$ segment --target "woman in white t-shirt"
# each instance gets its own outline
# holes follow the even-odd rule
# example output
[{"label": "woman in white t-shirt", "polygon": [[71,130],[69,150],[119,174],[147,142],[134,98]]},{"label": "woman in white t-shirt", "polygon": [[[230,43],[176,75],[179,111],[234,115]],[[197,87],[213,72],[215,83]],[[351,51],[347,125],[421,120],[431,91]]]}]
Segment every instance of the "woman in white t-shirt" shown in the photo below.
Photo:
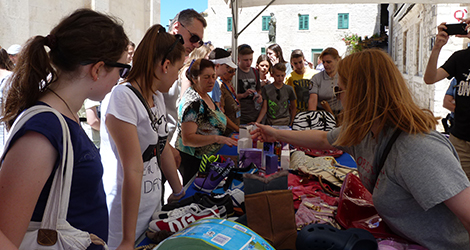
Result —
[{"label": "woman in white t-shirt", "polygon": [[[133,249],[135,240],[147,229],[153,213],[162,206],[162,172],[166,177],[174,192],[169,199],[179,199],[185,194],[177,174],[177,168],[167,140],[168,132],[166,121],[166,110],[162,93],[168,92],[171,86],[178,76],[178,71],[182,67],[184,59],[183,38],[179,35],[174,36],[166,32],[162,25],[153,25],[147,32],[135,52],[132,69],[123,83],[114,87],[109,98],[103,102],[106,130],[100,131],[107,139],[101,142],[110,144],[102,146],[102,158],[113,157],[117,159],[116,164],[108,164],[103,160],[105,170],[103,178],[110,216],[108,246],[112,249]],[[137,96],[142,95],[142,102]],[[146,106],[151,109],[148,113]]]}]

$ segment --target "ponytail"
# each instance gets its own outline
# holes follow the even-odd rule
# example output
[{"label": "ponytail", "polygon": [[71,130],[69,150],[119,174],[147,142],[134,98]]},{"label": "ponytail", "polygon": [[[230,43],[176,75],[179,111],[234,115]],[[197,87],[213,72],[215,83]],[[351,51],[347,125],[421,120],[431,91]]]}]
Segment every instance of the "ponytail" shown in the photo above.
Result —
[{"label": "ponytail", "polygon": [[[11,78],[9,79],[5,88],[8,92],[2,105],[2,120],[9,129],[16,118],[23,110],[35,105],[47,89],[49,85],[54,83],[57,79],[58,73],[71,73],[77,70],[83,62],[117,61],[127,49],[129,41],[121,24],[111,17],[88,9],[79,9],[61,21],[46,37],[38,36],[31,38],[25,45],[19,55],[18,61]],[[46,50],[45,46],[50,48],[49,54]]]},{"label": "ponytail", "polygon": [[44,46],[46,38],[41,36],[37,36],[30,39],[26,44],[20,53],[18,60],[12,75],[5,86],[7,93],[2,109],[3,113],[2,121],[5,122],[8,129],[10,128],[18,114],[23,110],[32,106],[36,103],[41,96],[43,92],[51,82],[55,80],[57,75],[51,64],[48,54]]}]

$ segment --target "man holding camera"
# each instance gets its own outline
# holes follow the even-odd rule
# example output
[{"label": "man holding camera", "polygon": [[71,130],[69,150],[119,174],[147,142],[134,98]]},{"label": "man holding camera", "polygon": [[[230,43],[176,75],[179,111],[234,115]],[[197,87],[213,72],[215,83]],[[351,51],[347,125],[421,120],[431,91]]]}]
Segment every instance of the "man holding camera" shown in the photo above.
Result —
[{"label": "man holding camera", "polygon": [[470,18],[463,20],[464,24],[460,30],[454,28],[460,24],[450,25],[446,25],[446,23],[441,23],[438,27],[438,32],[435,43],[430,56],[424,77],[424,81],[428,84],[432,84],[445,78],[451,79],[453,76],[457,80],[455,100],[456,108],[455,106],[454,125],[450,131],[450,140],[454,146],[459,156],[462,167],[465,172],[470,179],[470,91],[470,59],[470,48],[454,52],[449,58],[441,67],[437,68],[437,62],[439,54],[442,48],[447,42],[450,35],[455,35],[462,38],[466,37],[470,39],[470,35],[466,32],[470,26]]}]

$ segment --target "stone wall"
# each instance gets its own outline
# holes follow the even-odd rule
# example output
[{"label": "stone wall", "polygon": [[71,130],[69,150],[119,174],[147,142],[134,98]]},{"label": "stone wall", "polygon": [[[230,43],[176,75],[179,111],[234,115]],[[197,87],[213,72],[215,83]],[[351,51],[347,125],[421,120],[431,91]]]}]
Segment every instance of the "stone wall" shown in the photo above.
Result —
[{"label": "stone wall", "polygon": [[[427,65],[437,30],[437,26],[442,22],[453,23],[458,22],[454,17],[455,12],[461,10],[465,12],[468,6],[457,4],[440,4],[436,5],[426,4],[406,4],[404,5],[395,5],[395,11],[390,13],[393,27],[392,30],[390,52],[397,66],[400,70],[407,81],[410,89],[416,101],[422,108],[426,108],[432,110],[436,116],[445,116],[449,111],[443,108],[442,104],[445,93],[449,85],[450,80],[445,79],[431,85],[426,85],[423,80],[423,76]],[[442,50],[438,60],[438,67],[442,65],[454,51],[456,51],[467,47],[468,39],[457,38],[452,36]]]},{"label": "stone wall", "polygon": [[0,0],[0,14],[2,17],[2,24],[0,27],[0,46],[7,48],[14,43],[23,44],[31,37],[37,35],[46,36],[53,27],[60,22],[63,17],[71,13],[78,8],[89,8],[112,15],[122,20],[125,29],[130,39],[137,44],[141,39],[150,25],[160,22],[160,0],[135,0],[131,1],[119,0],[80,0],[68,1],[46,0]]},{"label": "stone wall", "polygon": [[[346,34],[356,33],[361,36],[371,36],[379,31],[379,23],[380,5],[376,4],[313,4],[309,5],[271,5],[245,29],[238,39],[238,44],[248,43],[254,49],[254,62],[261,53],[261,49],[269,45],[268,31],[262,31],[262,16],[269,16],[273,12],[277,21],[277,27],[276,42],[282,47],[285,60],[289,60],[291,51],[295,49],[302,49],[307,60],[313,61],[312,49],[322,50],[328,47],[334,47],[339,51],[340,55],[344,55],[346,51],[346,45],[341,39]],[[211,41],[216,47],[229,48],[232,44],[232,32],[227,31],[227,17],[231,17],[231,10],[224,0],[208,0],[207,20],[208,26],[205,31],[204,41]],[[239,10],[239,31],[245,27],[265,6],[243,8]],[[338,13],[349,13],[349,29],[338,29]],[[305,15],[309,14],[309,30],[299,30],[299,15]]]}]

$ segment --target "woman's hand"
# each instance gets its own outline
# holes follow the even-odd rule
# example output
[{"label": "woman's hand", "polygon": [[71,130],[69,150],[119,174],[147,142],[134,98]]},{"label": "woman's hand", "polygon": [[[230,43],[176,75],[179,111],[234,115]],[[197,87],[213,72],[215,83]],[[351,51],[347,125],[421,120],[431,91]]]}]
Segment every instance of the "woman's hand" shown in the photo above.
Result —
[{"label": "woman's hand", "polygon": [[231,138],[223,136],[216,136],[216,143],[220,144],[224,144],[230,146],[230,147],[235,146],[237,145],[237,141]]},{"label": "woman's hand", "polygon": [[277,141],[276,134],[276,129],[272,128],[271,126],[263,125],[256,123],[257,128],[251,132],[252,138],[252,139],[256,139],[260,140],[264,142],[273,142]]},{"label": "woman's hand", "polygon": [[180,194],[176,196],[175,193],[172,193],[167,200],[168,203],[172,203],[171,202],[180,200],[181,198],[185,196],[185,190],[183,189]]}]

